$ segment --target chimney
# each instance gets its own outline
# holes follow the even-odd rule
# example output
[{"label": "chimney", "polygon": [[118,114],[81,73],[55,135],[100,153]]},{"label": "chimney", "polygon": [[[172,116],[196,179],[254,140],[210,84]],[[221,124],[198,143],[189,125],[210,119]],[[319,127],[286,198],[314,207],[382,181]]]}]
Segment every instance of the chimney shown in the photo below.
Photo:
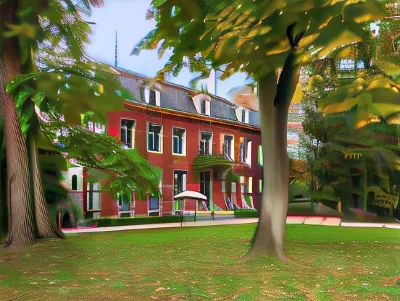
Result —
[{"label": "chimney", "polygon": [[213,69],[212,69],[209,76],[207,84],[207,89],[210,94],[217,95],[217,84],[216,71]]}]

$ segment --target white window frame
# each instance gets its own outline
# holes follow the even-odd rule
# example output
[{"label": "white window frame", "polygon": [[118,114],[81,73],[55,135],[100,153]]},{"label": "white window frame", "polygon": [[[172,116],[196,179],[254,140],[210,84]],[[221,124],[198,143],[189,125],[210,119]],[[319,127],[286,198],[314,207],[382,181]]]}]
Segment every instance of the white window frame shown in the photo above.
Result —
[{"label": "white window frame", "polygon": [[246,147],[246,157],[244,159],[245,163],[250,166],[251,166],[252,158],[252,153],[251,155],[252,149],[252,140],[245,138],[244,141],[244,147]]},{"label": "white window frame", "polygon": [[[172,153],[173,155],[182,156],[186,156],[186,149],[187,131],[185,128],[177,127],[172,127]],[[178,137],[179,140],[179,137],[174,135],[174,129],[183,130],[184,130],[184,133],[182,139],[182,153],[175,153],[174,150],[174,138],[177,137]]]},{"label": "white window frame", "polygon": [[232,137],[232,141],[230,153],[230,160],[231,158],[234,162],[235,160],[234,156],[235,140],[234,135],[226,134],[221,134],[223,135],[222,144],[222,152],[223,150],[223,146],[225,142],[225,136],[229,136]]},{"label": "white window frame", "polygon": [[213,136],[213,132],[209,131],[202,131],[201,129],[200,133],[199,146],[199,150],[200,152],[202,143],[205,143],[205,140],[202,140],[202,134],[204,133],[211,134],[211,136],[209,142],[209,155],[212,155],[212,146]]},{"label": "white window frame", "polygon": [[[85,184],[87,185],[87,189],[86,193],[87,195],[86,202],[86,206],[87,212],[92,212],[101,211],[101,193],[99,187],[99,183],[93,183],[93,190],[89,190],[90,188],[90,183]],[[98,199],[99,197],[98,204],[98,208],[94,209],[93,208],[89,208],[89,195],[92,191],[94,200],[95,194],[98,194]]]},{"label": "white window frame", "polygon": [[[148,152],[153,153],[163,154],[163,125],[161,124],[148,122],[147,124],[146,131],[146,142],[147,146],[146,147]],[[150,131],[149,133],[150,125],[154,125],[161,126],[161,128],[159,136],[160,141],[159,142],[159,146],[160,150],[159,151],[149,150],[149,139]],[[154,133],[153,135],[153,143],[154,141]]]},{"label": "white window frame", "polygon": [[[136,125],[136,120],[134,119],[124,118],[120,118],[120,129],[119,134],[120,134],[122,126],[122,120],[134,121],[133,122],[134,124],[131,131],[131,137],[132,145],[131,149],[134,149],[135,147],[135,143]],[[121,142],[123,142],[124,146],[124,148],[129,149],[129,147],[122,141],[122,137],[120,137]],[[127,133],[127,128],[125,125],[126,131]]]}]

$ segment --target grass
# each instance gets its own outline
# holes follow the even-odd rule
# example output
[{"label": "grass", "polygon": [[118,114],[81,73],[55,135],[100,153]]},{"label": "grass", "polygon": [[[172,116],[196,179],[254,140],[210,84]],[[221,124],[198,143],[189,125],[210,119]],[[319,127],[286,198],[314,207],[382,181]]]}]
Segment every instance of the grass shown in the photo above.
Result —
[{"label": "grass", "polygon": [[272,258],[263,258],[240,266],[234,261],[245,252],[255,225],[224,226],[127,231],[90,234],[69,235],[65,240],[43,240],[23,250],[15,251],[0,249],[0,300],[183,300],[357,300],[397,300],[400,292],[400,232],[396,229],[331,227],[296,225],[287,225],[286,250],[291,262],[283,264]]}]

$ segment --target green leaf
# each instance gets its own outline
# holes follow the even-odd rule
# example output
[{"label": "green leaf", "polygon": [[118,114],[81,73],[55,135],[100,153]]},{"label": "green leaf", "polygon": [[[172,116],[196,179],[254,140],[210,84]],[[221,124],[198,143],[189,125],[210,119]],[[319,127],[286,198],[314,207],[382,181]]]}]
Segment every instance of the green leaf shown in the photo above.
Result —
[{"label": "green leaf", "polygon": [[33,103],[34,102],[36,106],[40,108],[42,103],[45,99],[46,96],[45,93],[41,92],[36,93],[32,98]]},{"label": "green leaf", "polygon": [[45,73],[40,73],[34,72],[36,73],[30,73],[18,75],[9,82],[6,87],[6,92],[10,94],[14,93],[17,88],[31,80],[36,79],[40,77],[45,75]]}]

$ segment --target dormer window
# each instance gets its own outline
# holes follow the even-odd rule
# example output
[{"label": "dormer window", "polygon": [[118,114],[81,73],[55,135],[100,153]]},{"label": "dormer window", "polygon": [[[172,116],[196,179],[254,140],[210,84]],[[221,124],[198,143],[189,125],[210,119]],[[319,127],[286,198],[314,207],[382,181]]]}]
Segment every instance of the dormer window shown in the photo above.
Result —
[{"label": "dormer window", "polygon": [[200,100],[200,113],[204,115],[210,116],[210,102],[207,100],[203,98],[201,99]]},{"label": "dormer window", "polygon": [[236,109],[236,114],[237,120],[243,123],[249,123],[249,112],[248,110],[244,108],[239,107],[237,108]]},{"label": "dormer window", "polygon": [[193,97],[193,99],[194,105],[196,109],[197,113],[208,116],[210,116],[210,105],[212,100],[210,96],[205,94],[199,94]]},{"label": "dormer window", "polygon": [[150,105],[155,106],[160,106],[160,91],[155,90],[145,86],[144,91],[145,102]]},{"label": "dormer window", "polygon": [[104,134],[106,129],[105,127],[106,126],[99,123],[89,121],[87,126],[89,131],[92,132],[99,134]]}]

